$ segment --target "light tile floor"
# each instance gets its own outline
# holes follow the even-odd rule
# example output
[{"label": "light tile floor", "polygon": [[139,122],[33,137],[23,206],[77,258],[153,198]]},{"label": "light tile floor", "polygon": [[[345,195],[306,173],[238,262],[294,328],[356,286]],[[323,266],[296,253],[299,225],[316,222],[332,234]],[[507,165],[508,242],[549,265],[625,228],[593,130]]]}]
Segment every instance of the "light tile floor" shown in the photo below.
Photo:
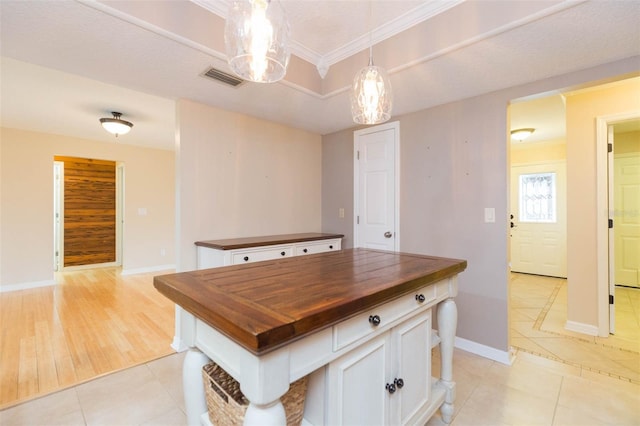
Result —
[{"label": "light tile floor", "polygon": [[640,289],[617,287],[615,297],[616,334],[608,337],[595,337],[569,331],[564,328],[567,318],[567,287],[565,279],[513,273],[510,282],[510,307],[511,345],[521,350],[593,372],[640,384]]},{"label": "light tile floor", "polygon": [[[624,376],[637,367],[634,356],[633,330],[622,332],[617,337],[621,342],[585,338],[581,335],[560,335],[563,330],[555,330],[550,312],[562,309],[554,303],[562,303],[562,286],[555,281],[536,285],[512,282],[512,338],[514,346],[526,346],[528,352],[517,350],[513,365],[509,366],[459,350],[454,351],[454,378],[457,384],[453,426],[502,425],[622,425],[640,426],[640,383]],[[186,425],[182,388],[181,371],[184,353],[180,353],[117,372],[59,392],[15,406],[0,412],[0,425],[19,425]],[[589,345],[584,350],[562,349],[562,340],[555,340],[555,347],[538,340],[543,339],[566,339],[565,344]],[[603,359],[615,364],[615,371],[603,371],[599,366]],[[437,413],[429,422],[429,426],[444,425]],[[440,371],[437,350],[434,354],[434,373]],[[529,288],[530,294],[513,291],[518,286]],[[547,316],[539,316],[546,309]],[[540,351],[540,356],[529,352]],[[635,292],[627,297],[635,298]]]},{"label": "light tile floor", "polygon": [[[509,366],[459,350],[454,351],[454,378],[457,383],[455,412],[452,426],[503,425],[630,425],[640,425],[640,385],[598,374],[570,365],[518,351],[513,365]],[[181,369],[184,353],[172,355],[91,381],[8,409],[0,413],[0,425],[185,425],[186,421],[182,396]],[[429,426],[444,425],[437,413],[429,422]],[[434,372],[439,372],[439,358],[434,352]]]}]

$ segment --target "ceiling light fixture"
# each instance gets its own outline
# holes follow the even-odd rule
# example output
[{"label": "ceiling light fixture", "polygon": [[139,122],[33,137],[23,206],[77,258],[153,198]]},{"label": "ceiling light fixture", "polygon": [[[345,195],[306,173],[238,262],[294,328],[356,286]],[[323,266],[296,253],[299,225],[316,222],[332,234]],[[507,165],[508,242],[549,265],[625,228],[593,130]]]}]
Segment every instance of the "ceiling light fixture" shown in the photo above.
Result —
[{"label": "ceiling light fixture", "polygon": [[229,67],[234,73],[243,79],[255,82],[266,83],[276,82],[282,79],[286,73],[290,56],[289,41],[290,28],[285,16],[285,12],[278,0],[235,0],[230,2],[229,11],[225,25],[225,44]]},{"label": "ceiling light fixture", "polygon": [[536,130],[533,128],[523,128],[519,129],[516,129],[511,131],[511,137],[516,140],[521,142],[522,141],[530,136]]},{"label": "ceiling light fixture", "polygon": [[388,76],[385,70],[380,67],[374,66],[372,50],[373,45],[371,29],[370,34],[369,61],[368,65],[360,70],[354,78],[351,93],[351,109],[354,122],[360,124],[376,124],[385,122],[391,117],[393,98],[391,84]]},{"label": "ceiling light fixture", "polygon": [[123,135],[129,132],[133,126],[131,122],[123,120],[120,118],[122,114],[119,112],[112,112],[113,118],[103,118],[99,119],[104,129],[118,137],[119,135]]}]

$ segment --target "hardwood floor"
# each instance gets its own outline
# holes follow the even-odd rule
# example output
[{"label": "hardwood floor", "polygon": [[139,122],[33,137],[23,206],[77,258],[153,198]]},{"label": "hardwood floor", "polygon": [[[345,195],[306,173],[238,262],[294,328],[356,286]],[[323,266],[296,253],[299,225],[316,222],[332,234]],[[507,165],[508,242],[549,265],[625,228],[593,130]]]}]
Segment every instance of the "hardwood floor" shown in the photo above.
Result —
[{"label": "hardwood floor", "polygon": [[25,400],[75,385],[108,373],[150,361],[174,352],[170,346],[174,329],[174,304],[156,291],[152,284],[153,276],[174,271],[121,276],[119,267],[56,273],[58,285],[28,290],[0,293],[0,409]]}]

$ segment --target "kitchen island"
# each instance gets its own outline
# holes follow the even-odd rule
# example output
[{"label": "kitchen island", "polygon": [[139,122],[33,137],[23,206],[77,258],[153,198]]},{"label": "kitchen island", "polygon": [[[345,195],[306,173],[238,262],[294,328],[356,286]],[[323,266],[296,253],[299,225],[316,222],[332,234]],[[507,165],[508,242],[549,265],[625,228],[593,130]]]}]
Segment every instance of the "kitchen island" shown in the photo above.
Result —
[{"label": "kitchen island", "polygon": [[[466,261],[412,254],[365,249],[350,249],[333,252],[159,276],[154,278],[154,287],[186,311],[188,320],[180,322],[181,334],[189,346],[184,368],[185,399],[189,424],[198,424],[206,408],[200,368],[212,359],[240,383],[241,390],[250,402],[244,422],[252,425],[285,424],[285,414],[279,399],[294,381],[309,375],[309,384],[304,419],[307,424],[340,424],[347,423],[392,424],[425,422],[439,407],[446,422],[451,420],[455,387],[452,377],[452,357],[457,315],[453,298],[457,292],[457,274],[466,269]],[[440,379],[431,379],[431,346],[440,339],[442,365]],[[437,306],[439,337],[433,335],[431,328],[431,308]]]}]

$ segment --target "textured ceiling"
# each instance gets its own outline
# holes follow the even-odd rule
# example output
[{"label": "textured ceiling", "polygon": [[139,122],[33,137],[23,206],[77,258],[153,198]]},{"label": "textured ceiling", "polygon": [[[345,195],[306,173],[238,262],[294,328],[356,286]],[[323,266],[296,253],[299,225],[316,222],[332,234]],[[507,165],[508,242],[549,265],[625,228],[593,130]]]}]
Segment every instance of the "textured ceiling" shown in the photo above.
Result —
[{"label": "textured ceiling", "polygon": [[[366,65],[367,28],[375,27],[375,63],[389,69],[395,97],[394,116],[508,87],[640,55],[640,1],[603,2],[513,1],[506,0],[454,2],[432,1],[284,1],[289,13],[295,42],[294,57],[285,80],[275,84],[245,84],[233,89],[199,76],[209,66],[226,69],[222,36],[224,20],[202,5],[206,0],[191,1],[21,1],[1,0],[0,4],[1,114],[3,126],[113,142],[113,138],[101,129],[97,120],[115,109],[135,125],[132,132],[119,138],[118,142],[173,149],[175,121],[174,102],[183,98],[232,111],[236,111],[321,134],[352,127],[348,97],[349,82],[359,67]],[[325,78],[320,78],[315,66],[323,60],[331,65]],[[224,2],[214,2],[224,11]],[[368,12],[374,24],[369,26]]]}]

